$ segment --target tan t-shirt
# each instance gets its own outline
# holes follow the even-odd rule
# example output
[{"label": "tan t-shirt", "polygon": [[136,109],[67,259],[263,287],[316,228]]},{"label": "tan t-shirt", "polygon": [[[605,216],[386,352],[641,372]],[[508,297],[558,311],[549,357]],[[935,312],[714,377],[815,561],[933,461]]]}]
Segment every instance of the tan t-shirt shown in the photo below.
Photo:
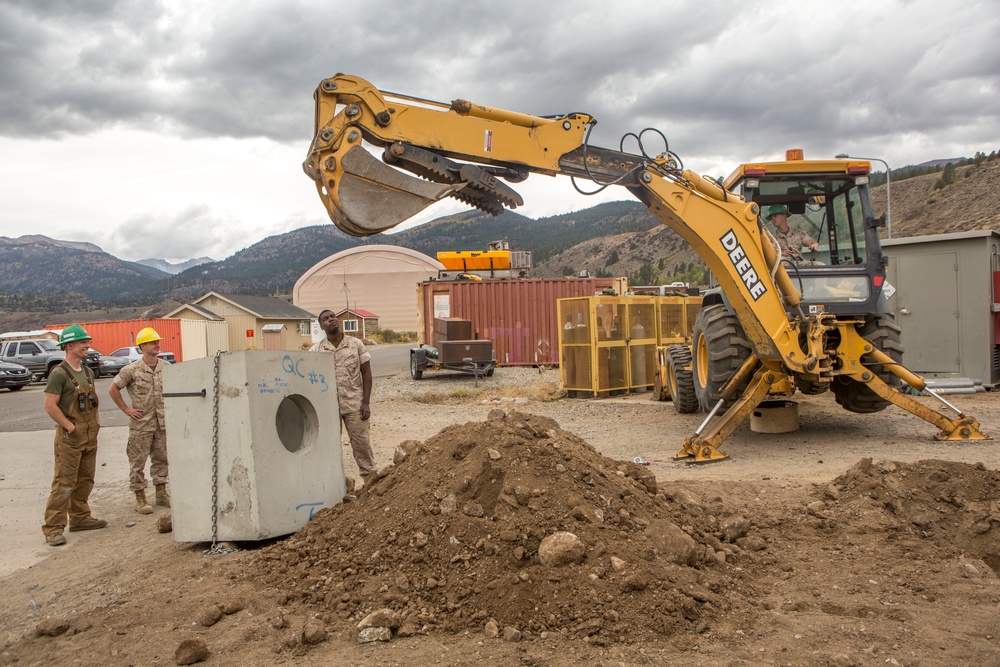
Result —
[{"label": "tan t-shirt", "polygon": [[361,366],[372,359],[361,339],[346,335],[337,347],[326,337],[311,347],[309,351],[322,351],[333,352],[335,361],[339,408],[341,414],[347,414],[359,412],[363,398],[363,384],[361,372]]},{"label": "tan t-shirt", "polygon": [[804,259],[801,251],[802,247],[807,246],[814,242],[807,233],[799,229],[794,228],[790,228],[786,234],[776,230],[775,235],[781,247],[783,257],[796,261],[800,261]]},{"label": "tan t-shirt", "polygon": [[113,380],[114,384],[121,389],[127,389],[131,403],[131,407],[143,411],[143,416],[139,419],[131,419],[129,425],[132,430],[145,432],[165,429],[165,422],[162,377],[162,369],[168,363],[158,358],[155,367],[150,367],[142,358],[123,368]]}]

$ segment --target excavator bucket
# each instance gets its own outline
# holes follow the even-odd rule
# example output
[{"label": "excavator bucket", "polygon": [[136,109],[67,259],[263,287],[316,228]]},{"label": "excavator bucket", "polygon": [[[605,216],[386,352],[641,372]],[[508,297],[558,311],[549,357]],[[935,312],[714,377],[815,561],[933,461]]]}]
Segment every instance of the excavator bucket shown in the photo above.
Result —
[{"label": "excavator bucket", "polygon": [[317,182],[317,189],[328,211],[332,221],[339,229],[352,236],[365,237],[391,229],[436,202],[462,188],[464,184],[439,184],[415,178],[388,166],[359,145],[353,145],[339,158],[328,159],[325,164],[334,168],[321,171],[317,160],[312,157],[303,165],[307,174]]}]

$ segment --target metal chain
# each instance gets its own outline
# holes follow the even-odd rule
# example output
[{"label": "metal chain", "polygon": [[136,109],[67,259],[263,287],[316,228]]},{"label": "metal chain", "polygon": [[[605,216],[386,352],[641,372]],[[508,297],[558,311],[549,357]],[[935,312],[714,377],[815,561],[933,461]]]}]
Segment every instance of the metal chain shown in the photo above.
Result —
[{"label": "metal chain", "polygon": [[205,551],[205,555],[212,555],[232,553],[239,550],[234,548],[224,548],[217,546],[218,495],[218,465],[219,421],[220,373],[220,361],[222,350],[216,352],[214,359],[213,413],[212,458],[212,543],[210,548]]}]

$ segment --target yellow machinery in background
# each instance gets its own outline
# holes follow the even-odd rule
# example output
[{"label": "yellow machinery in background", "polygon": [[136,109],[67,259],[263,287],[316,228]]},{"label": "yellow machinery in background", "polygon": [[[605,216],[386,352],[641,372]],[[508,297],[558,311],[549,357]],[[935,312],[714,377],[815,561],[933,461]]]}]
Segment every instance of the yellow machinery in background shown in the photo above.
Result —
[{"label": "yellow machinery in background", "polygon": [[[659,370],[658,349],[670,345],[689,345],[694,318],[701,306],[702,297],[685,295],[663,296],[622,295],[558,299],[558,315],[560,324],[560,378],[562,387],[574,396],[605,396],[652,391],[659,397],[663,392],[663,377]],[[693,383],[689,389],[693,396]]]},{"label": "yellow machinery in background", "polygon": [[507,239],[489,243],[487,251],[442,251],[437,253],[437,258],[444,268],[439,274],[438,279],[445,280],[481,280],[485,278],[526,278],[531,268],[531,251],[511,251]]}]

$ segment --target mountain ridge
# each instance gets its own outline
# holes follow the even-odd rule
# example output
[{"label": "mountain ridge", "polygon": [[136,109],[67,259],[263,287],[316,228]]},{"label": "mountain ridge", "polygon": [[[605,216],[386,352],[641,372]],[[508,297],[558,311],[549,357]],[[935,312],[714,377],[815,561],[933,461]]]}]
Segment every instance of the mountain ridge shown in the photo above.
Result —
[{"label": "mountain ridge", "polygon": [[175,275],[193,267],[206,263],[218,261],[210,257],[202,256],[202,257],[186,260],[182,262],[170,262],[166,260],[157,258],[148,258],[134,261],[133,263],[154,268],[160,271],[171,275]]}]

